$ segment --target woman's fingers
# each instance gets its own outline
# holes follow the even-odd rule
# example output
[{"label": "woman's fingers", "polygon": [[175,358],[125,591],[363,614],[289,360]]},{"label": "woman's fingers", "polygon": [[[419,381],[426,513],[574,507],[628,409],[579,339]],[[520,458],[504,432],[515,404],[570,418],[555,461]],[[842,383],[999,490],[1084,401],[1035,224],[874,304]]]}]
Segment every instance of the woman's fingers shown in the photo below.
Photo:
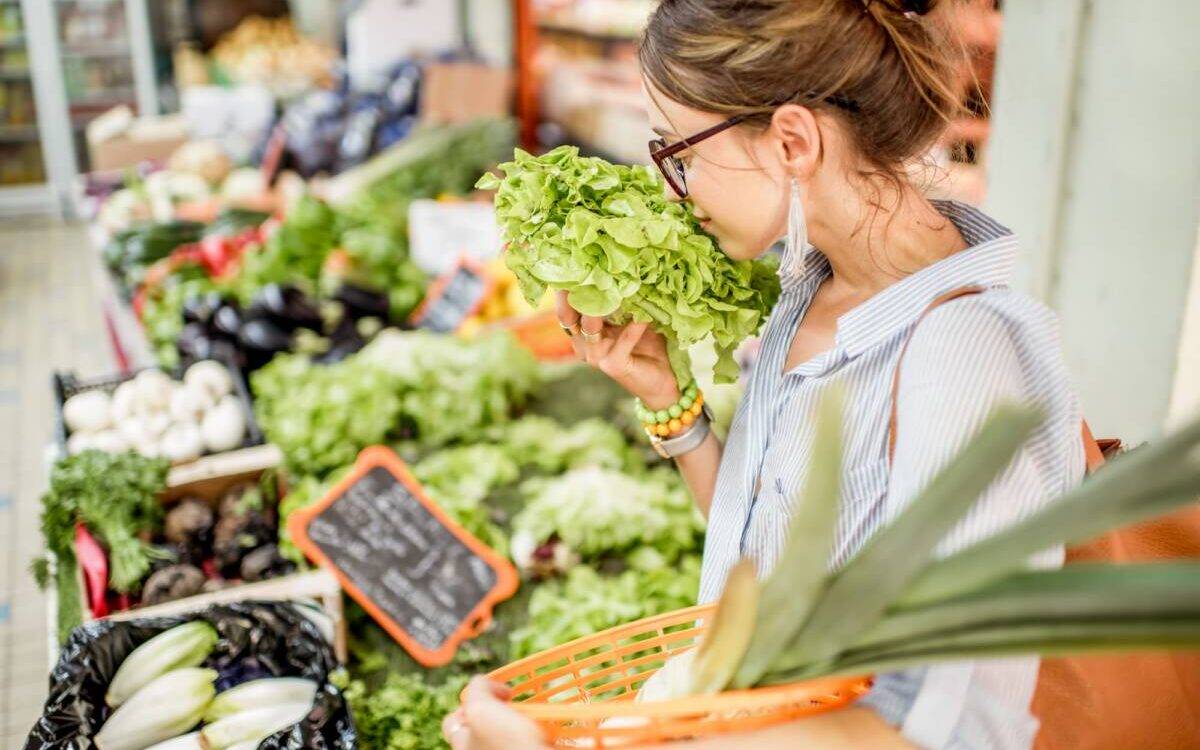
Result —
[{"label": "woman's fingers", "polygon": [[482,677],[475,677],[469,684],[465,692],[463,706],[460,710],[466,729],[457,733],[464,738],[461,745],[454,745],[448,729],[456,729],[449,717],[444,724],[444,731],[455,750],[508,750],[515,748],[538,750],[544,747],[540,730],[532,721],[514,710],[508,701],[511,692],[506,686],[495,683]]},{"label": "woman's fingers", "polygon": [[606,355],[604,364],[609,368],[628,369],[629,360],[635,348],[645,333],[648,327],[649,323],[633,323],[626,326],[616,338]]},{"label": "woman's fingers", "polygon": [[463,709],[459,708],[446,716],[442,723],[443,735],[453,750],[468,750],[470,739],[470,731],[465,722],[465,717]]},{"label": "woman's fingers", "polygon": [[508,686],[486,678],[482,676],[475,676],[469,683],[465,696],[467,700],[478,699],[493,699],[501,701],[509,701],[512,691]]},{"label": "woman's fingers", "polygon": [[603,333],[605,325],[603,317],[589,316],[584,315],[580,319],[580,330],[585,336],[585,342],[589,337]]},{"label": "woman's fingers", "polygon": [[591,365],[598,366],[603,361],[614,341],[613,335],[606,328],[603,318],[585,315],[581,317],[578,338],[581,342],[583,358]]},{"label": "woman's fingers", "polygon": [[556,313],[561,325],[569,329],[573,329],[577,327],[581,316],[568,302],[567,292],[560,290],[555,293]]}]

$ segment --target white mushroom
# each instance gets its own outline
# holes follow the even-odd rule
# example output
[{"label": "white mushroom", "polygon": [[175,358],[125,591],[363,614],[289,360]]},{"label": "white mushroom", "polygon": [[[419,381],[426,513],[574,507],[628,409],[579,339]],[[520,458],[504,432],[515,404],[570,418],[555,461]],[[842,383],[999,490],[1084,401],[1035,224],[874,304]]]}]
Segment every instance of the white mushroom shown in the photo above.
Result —
[{"label": "white mushroom", "polygon": [[161,437],[171,425],[171,420],[169,415],[165,412],[160,411],[149,414],[144,417],[145,426],[148,437],[152,439],[157,439]]},{"label": "white mushroom", "polygon": [[203,443],[200,429],[196,424],[188,422],[173,423],[163,436],[159,444],[161,455],[176,463],[190,461],[199,457],[203,451]]},{"label": "white mushroom", "polygon": [[111,430],[106,430],[99,433],[95,434],[92,447],[107,453],[119,453],[129,449],[129,444],[116,429]]},{"label": "white mushroom", "polygon": [[130,445],[135,446],[148,442],[153,442],[154,436],[150,435],[147,426],[147,419],[133,414],[117,421],[116,429],[124,440]]},{"label": "white mushroom", "polygon": [[184,381],[187,385],[200,388],[207,393],[214,402],[233,391],[232,377],[227,367],[214,360],[205,360],[196,363],[189,367],[184,376]]},{"label": "white mushroom", "polygon": [[94,447],[95,437],[95,433],[77,432],[70,436],[67,442],[67,451],[69,455],[75,455],[81,453]]},{"label": "white mushroom", "polygon": [[99,390],[81,392],[67,399],[63,406],[63,418],[66,425],[71,432],[98,432],[108,427],[111,423],[111,401],[107,394]]},{"label": "white mushroom", "polygon": [[213,406],[214,400],[207,391],[196,384],[176,384],[172,392],[169,410],[172,419],[177,422],[190,422],[199,423],[205,412]]},{"label": "white mushroom", "polygon": [[246,428],[246,421],[240,404],[235,396],[227,395],[204,415],[201,430],[204,442],[209,451],[216,452],[232,450],[241,444]]},{"label": "white mushroom", "polygon": [[146,441],[132,444],[133,449],[139,454],[147,458],[157,458],[161,456],[161,449],[159,443],[155,440],[151,439]]},{"label": "white mushroom", "polygon": [[173,386],[173,382],[169,376],[159,370],[152,369],[141,372],[133,379],[137,390],[137,401],[139,410],[144,414],[168,410]]},{"label": "white mushroom", "polygon": [[111,399],[111,412],[113,421],[118,424],[134,415],[137,411],[138,393],[138,388],[131,379],[122,383],[113,391]]}]

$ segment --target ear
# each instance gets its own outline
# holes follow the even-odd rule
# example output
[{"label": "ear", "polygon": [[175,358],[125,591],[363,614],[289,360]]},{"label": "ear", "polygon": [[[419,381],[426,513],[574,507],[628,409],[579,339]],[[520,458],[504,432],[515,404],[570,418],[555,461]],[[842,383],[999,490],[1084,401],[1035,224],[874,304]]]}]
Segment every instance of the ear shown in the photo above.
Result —
[{"label": "ear", "polygon": [[787,104],[778,108],[773,114],[769,128],[774,141],[773,145],[781,164],[788,173],[800,177],[808,177],[814,172],[818,164],[821,151],[821,132],[816,118],[810,109],[794,104]]}]

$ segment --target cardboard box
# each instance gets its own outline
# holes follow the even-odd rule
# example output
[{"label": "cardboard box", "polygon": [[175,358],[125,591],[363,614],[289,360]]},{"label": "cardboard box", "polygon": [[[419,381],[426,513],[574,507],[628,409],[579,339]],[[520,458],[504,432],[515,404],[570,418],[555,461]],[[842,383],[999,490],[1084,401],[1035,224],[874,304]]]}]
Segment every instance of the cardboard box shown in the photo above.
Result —
[{"label": "cardboard box", "polygon": [[92,172],[105,172],[110,169],[123,169],[136,166],[142,161],[166,161],[179,147],[187,142],[187,133],[181,133],[170,136],[159,136],[152,138],[136,138],[127,133],[123,133],[118,136],[95,143],[88,139],[88,157]]},{"label": "cardboard box", "polygon": [[420,104],[420,117],[422,121],[443,124],[458,124],[485,117],[502,118],[510,115],[512,108],[512,92],[513,84],[511,71],[474,63],[439,63],[426,66],[421,85]]}]

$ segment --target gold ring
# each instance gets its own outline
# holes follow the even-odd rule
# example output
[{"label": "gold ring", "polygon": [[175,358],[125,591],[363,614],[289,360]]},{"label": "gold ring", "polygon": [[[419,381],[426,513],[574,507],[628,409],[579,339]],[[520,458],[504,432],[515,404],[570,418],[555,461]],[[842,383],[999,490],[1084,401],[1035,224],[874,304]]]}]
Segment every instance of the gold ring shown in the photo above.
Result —
[{"label": "gold ring", "polygon": [[559,324],[561,329],[569,336],[575,336],[575,330],[579,324],[565,325],[560,320]]},{"label": "gold ring", "polygon": [[581,328],[580,332],[583,339],[586,343],[593,344],[600,342],[602,338],[602,331],[593,332],[589,332]]}]

